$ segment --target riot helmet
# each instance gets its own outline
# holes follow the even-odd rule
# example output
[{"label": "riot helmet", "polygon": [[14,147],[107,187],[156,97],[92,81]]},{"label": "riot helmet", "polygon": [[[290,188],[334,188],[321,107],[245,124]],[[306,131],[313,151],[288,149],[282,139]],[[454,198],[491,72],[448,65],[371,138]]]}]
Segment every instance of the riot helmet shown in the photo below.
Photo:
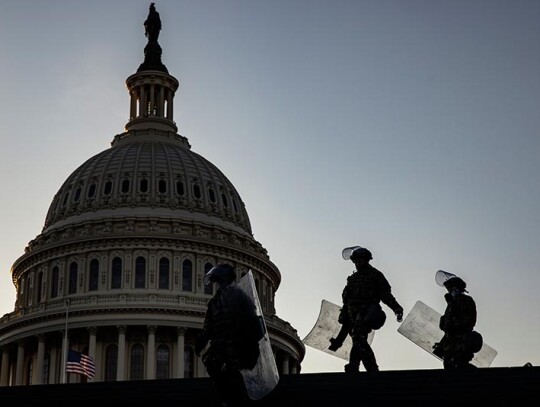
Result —
[{"label": "riot helmet", "polygon": [[344,249],[342,253],[342,257],[346,260],[350,259],[353,263],[356,259],[362,258],[367,260],[368,261],[373,259],[372,254],[369,250],[363,247],[359,246],[355,246],[348,248]]},{"label": "riot helmet", "polygon": [[228,284],[236,280],[236,273],[234,269],[230,264],[223,263],[216,266],[211,269],[204,275],[203,282],[206,285],[216,282],[221,285],[222,284]]},{"label": "riot helmet", "polygon": [[447,289],[456,288],[461,291],[466,291],[466,284],[464,280],[454,274],[446,272],[442,270],[437,270],[435,277],[436,282],[439,286],[443,286],[447,288]]}]

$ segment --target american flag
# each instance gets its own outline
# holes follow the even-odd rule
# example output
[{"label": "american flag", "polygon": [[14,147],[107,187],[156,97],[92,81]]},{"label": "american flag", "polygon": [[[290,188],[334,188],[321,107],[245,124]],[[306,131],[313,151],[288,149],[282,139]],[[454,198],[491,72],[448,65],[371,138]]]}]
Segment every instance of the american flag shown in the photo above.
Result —
[{"label": "american flag", "polygon": [[76,373],[84,375],[90,379],[94,378],[95,374],[95,364],[92,357],[83,354],[72,350],[68,350],[68,355],[66,367],[66,372],[72,373]]}]

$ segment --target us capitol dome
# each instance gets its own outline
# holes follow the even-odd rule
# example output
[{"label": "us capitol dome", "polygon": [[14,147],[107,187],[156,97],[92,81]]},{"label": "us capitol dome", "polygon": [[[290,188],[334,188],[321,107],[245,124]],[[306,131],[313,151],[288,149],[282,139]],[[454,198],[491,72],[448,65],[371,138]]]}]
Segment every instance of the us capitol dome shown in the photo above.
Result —
[{"label": "us capitol dome", "polygon": [[[202,325],[207,303],[217,287],[203,285],[203,275],[217,263],[228,262],[236,268],[238,277],[252,270],[279,374],[300,374],[300,364],[305,354],[305,348],[293,327],[275,314],[274,297],[281,281],[280,270],[270,259],[266,250],[253,236],[250,220],[243,201],[233,184],[214,164],[192,150],[187,138],[180,135],[173,117],[173,101],[179,84],[162,62],[158,38],[161,23],[152,3],[145,25],[148,42],[144,50],[144,61],[126,81],[130,97],[129,118],[124,132],[115,136],[108,149],[90,158],[75,170],[63,183],[51,203],[41,233],[31,241],[11,269],[12,279],[17,292],[14,311],[0,318],[0,386],[78,382],[207,377],[206,369],[193,349]],[[64,371],[66,348],[91,356],[96,366],[94,379]]]}]

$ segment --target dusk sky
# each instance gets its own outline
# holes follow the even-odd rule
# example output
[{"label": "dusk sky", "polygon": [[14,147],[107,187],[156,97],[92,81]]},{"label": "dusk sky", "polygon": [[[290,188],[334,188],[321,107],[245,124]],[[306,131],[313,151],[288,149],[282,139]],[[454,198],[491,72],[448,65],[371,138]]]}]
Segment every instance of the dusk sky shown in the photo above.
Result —
[{"label": "dusk sky", "polygon": [[[445,290],[434,282],[439,268],[462,277],[479,310],[477,328],[487,344],[498,352],[491,367],[540,365],[540,0],[164,0],[155,2],[163,25],[159,39],[166,68],[181,82],[175,98],[175,118],[180,134],[188,138],[193,150],[215,164],[232,181],[246,205],[255,239],[264,246],[283,277],[275,299],[277,315],[295,327],[302,340],[317,320],[322,299],[341,304],[341,290],[355,265],[341,258],[342,248],[359,244],[373,251],[373,266],[384,272],[406,316],[418,300],[443,313]],[[129,98],[124,80],[143,62],[144,26],[150,2],[141,0],[85,1],[2,1],[0,17],[0,178],[3,191],[0,203],[0,315],[14,311],[15,291],[9,270],[30,241],[41,233],[50,203],[66,178],[86,160],[108,148],[115,135],[123,132],[129,117]],[[389,318],[372,343],[381,370],[440,369],[443,363],[401,335],[391,309],[382,306]],[[301,373],[342,372],[345,361],[307,346]]]}]

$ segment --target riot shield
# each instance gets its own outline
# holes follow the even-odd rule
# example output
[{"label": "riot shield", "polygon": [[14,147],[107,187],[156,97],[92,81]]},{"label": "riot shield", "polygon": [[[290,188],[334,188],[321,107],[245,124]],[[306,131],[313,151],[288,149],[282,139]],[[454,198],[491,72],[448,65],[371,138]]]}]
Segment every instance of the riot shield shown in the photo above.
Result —
[{"label": "riot shield", "polygon": [[[422,302],[418,300],[414,306],[398,328],[398,332],[441,361],[441,358],[433,354],[433,345],[441,340],[444,334],[439,327],[439,322],[441,314]],[[475,353],[471,364],[477,367],[489,367],[498,352],[484,342],[479,352]]]},{"label": "riot shield", "polygon": [[[329,350],[330,338],[337,336],[342,326],[338,321],[340,310],[339,306],[327,300],[322,299],[321,306],[318,318],[314,326],[308,334],[302,341],[306,345],[347,361],[349,360],[349,355],[352,345],[352,341],[349,335],[348,335],[340,348],[335,351]],[[374,330],[368,336],[368,343],[371,344],[374,336]]]},{"label": "riot shield", "polygon": [[251,269],[246,275],[241,278],[237,285],[240,288],[252,299],[256,307],[256,312],[259,317],[260,322],[264,331],[264,335],[259,341],[259,357],[257,363],[253,369],[241,369],[241,372],[249,398],[253,400],[257,400],[262,398],[273,390],[279,381],[279,374],[277,368],[265,322],[253,277]]}]

